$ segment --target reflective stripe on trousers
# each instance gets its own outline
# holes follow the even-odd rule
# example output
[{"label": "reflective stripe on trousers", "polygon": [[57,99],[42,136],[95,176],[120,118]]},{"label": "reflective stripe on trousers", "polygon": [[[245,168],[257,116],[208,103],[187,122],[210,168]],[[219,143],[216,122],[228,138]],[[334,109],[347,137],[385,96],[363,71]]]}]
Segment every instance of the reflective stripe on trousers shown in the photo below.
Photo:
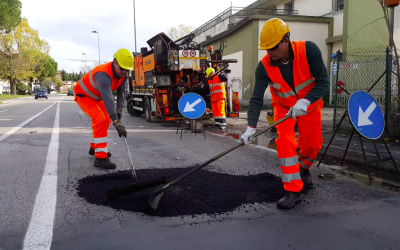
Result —
[{"label": "reflective stripe on trousers", "polygon": [[281,162],[281,166],[280,167],[282,171],[282,181],[284,185],[285,190],[295,192],[300,192],[303,186],[303,185],[299,171],[299,166],[297,154],[296,156],[285,158],[280,158]]},{"label": "reflective stripe on trousers", "polygon": [[226,120],[222,122],[223,121],[219,121],[216,119],[226,119],[225,104],[225,100],[217,100],[219,101],[211,102],[211,103],[213,115],[215,120],[215,124],[220,123],[225,123],[226,126]]},{"label": "reflective stripe on trousers", "polygon": [[[313,161],[316,157],[318,152],[322,146],[321,117],[321,109],[323,105],[321,104],[313,111],[304,116],[297,117],[298,130],[299,130],[298,142],[297,142],[294,129],[297,120],[291,119],[289,119],[281,123],[276,126],[278,135],[278,137],[275,142],[277,148],[278,156],[281,161],[281,167],[283,174],[284,189],[288,191],[297,192],[301,191],[303,184],[298,174],[300,167],[307,168],[311,167]],[[274,106],[274,121],[284,118],[289,109],[286,108],[276,103]],[[300,156],[296,153],[299,146],[300,148]]]},{"label": "reflective stripe on trousers", "polygon": [[91,117],[92,121],[93,137],[93,141],[91,144],[95,150],[95,158],[107,158],[108,149],[107,146],[107,141],[108,129],[111,121],[107,112],[103,101],[96,101],[90,98],[76,98],[77,103],[85,113]]},{"label": "reflective stripe on trousers", "polygon": [[300,167],[304,168],[302,169],[309,169],[312,165],[313,164],[315,159],[311,159],[308,157],[303,157],[300,152],[298,159],[300,164]]}]

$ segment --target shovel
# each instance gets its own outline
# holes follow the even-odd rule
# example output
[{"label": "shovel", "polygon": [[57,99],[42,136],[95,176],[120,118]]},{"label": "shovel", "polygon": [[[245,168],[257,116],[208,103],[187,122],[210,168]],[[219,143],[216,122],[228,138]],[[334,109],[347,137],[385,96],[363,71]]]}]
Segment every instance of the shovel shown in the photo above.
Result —
[{"label": "shovel", "polygon": [[113,199],[136,192],[146,189],[150,188],[166,183],[166,176],[163,176],[156,179],[147,181],[139,182],[136,174],[128,145],[126,139],[126,137],[124,137],[125,142],[127,149],[128,154],[131,164],[131,170],[132,176],[134,180],[136,183],[131,185],[112,190],[107,191],[106,194],[109,199]]},{"label": "shovel", "polygon": [[[241,143],[233,147],[218,155],[202,164],[188,172],[184,174],[172,181],[161,187],[155,189],[151,194],[148,199],[148,202],[154,211],[158,208],[160,200],[162,197],[165,190],[166,190],[173,185],[179,182],[190,175],[198,171],[221,157],[238,148],[244,145],[244,142],[241,142]],[[282,122],[292,117],[291,114],[290,114],[272,124],[268,127],[263,130],[259,131],[251,137],[254,138],[267,131],[271,129]]]}]

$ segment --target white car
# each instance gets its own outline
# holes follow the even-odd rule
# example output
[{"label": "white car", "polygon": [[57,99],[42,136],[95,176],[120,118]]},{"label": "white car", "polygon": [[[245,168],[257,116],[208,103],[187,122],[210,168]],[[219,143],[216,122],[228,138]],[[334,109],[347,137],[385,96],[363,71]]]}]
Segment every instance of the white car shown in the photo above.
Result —
[{"label": "white car", "polygon": [[51,91],[50,94],[56,94],[58,92],[54,91]]}]

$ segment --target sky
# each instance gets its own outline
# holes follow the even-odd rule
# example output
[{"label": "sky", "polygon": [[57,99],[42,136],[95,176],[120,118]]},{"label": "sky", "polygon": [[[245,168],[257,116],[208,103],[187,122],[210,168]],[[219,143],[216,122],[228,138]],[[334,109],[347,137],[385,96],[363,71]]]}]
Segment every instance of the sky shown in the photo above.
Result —
[{"label": "sky", "polygon": [[[21,16],[27,18],[31,27],[39,32],[40,37],[45,39],[51,46],[50,56],[58,63],[58,70],[64,69],[68,72],[78,72],[85,62],[73,61],[67,59],[85,60],[85,52],[87,60],[99,61],[98,40],[100,44],[100,60],[112,61],[114,52],[121,48],[126,48],[131,51],[135,51],[133,4],[133,0],[20,0],[22,4],[22,12]],[[196,28],[210,20],[231,6],[238,7],[245,7],[256,1],[254,0],[204,0],[200,1],[182,0],[135,0],[137,51],[146,46],[149,39],[161,32],[167,33],[168,27],[176,27],[181,24],[187,25]],[[98,31],[98,35],[91,31]],[[93,63],[88,61],[88,65]]]}]

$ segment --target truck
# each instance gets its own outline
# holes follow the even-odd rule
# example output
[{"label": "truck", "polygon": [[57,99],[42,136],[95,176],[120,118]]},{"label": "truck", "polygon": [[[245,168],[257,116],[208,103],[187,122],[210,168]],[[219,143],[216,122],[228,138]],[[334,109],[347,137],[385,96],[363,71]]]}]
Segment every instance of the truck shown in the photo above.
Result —
[{"label": "truck", "polygon": [[[230,72],[228,68],[229,64],[237,61],[235,60],[222,60],[222,55],[223,47],[215,51],[209,50],[212,60],[207,61],[207,51],[199,45],[193,42],[194,35],[190,34],[175,41],[170,38],[164,33],[159,33],[147,41],[150,48],[145,47],[141,49],[140,53],[134,53],[134,69],[130,73],[130,82],[128,92],[126,96],[127,100],[127,110],[131,116],[140,116],[144,114],[145,120],[149,122],[165,122],[179,120],[183,118],[178,106],[179,99],[186,93],[196,93],[202,96],[206,103],[206,110],[201,119],[207,119],[213,117],[211,106],[209,90],[207,87],[205,74],[207,67],[212,66],[217,71],[223,72],[227,74]],[[239,112],[238,93],[233,92],[225,82],[227,101],[226,109],[227,117],[239,117]]]}]

